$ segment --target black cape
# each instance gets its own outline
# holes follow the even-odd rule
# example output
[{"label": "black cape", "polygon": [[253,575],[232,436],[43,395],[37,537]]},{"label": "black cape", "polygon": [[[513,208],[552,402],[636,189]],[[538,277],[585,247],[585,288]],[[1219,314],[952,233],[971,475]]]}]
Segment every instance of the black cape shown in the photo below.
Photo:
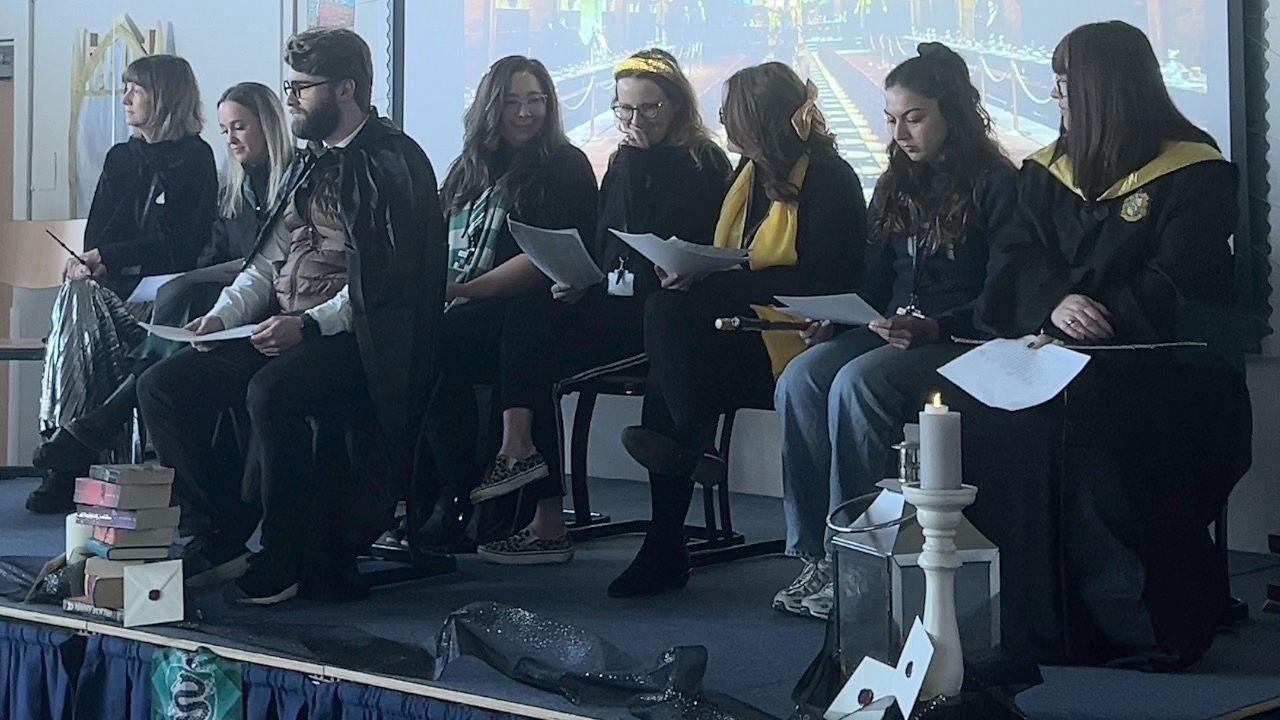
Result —
[{"label": "black cape", "polygon": [[[320,529],[327,542],[339,542],[343,551],[361,551],[391,524],[395,502],[410,481],[417,430],[432,387],[435,338],[444,305],[447,236],[433,168],[421,147],[388,120],[372,112],[367,122],[347,147],[323,151],[338,153],[341,202],[345,225],[349,291],[353,317],[352,329],[358,342],[372,407],[371,421],[346,429],[346,442],[352,453],[351,477],[335,478],[330,487],[329,509],[340,508],[336,518],[343,526]],[[314,165],[320,148],[314,145],[299,152],[283,179],[248,263],[272,236],[296,188]],[[245,493],[247,498],[257,497],[251,447]],[[321,429],[321,437],[334,438],[333,429]]]}]

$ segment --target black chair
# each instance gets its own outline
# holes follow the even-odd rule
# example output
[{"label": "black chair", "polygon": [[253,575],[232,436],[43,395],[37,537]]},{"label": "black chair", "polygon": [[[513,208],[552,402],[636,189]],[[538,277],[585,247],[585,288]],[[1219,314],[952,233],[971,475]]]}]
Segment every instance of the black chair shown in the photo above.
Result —
[{"label": "black chair", "polygon": [[[592,511],[589,497],[587,463],[590,427],[597,399],[601,395],[624,396],[643,396],[648,362],[643,354],[591,369],[557,383],[554,389],[554,400],[560,437],[559,447],[563,453],[565,424],[560,401],[569,394],[578,393],[578,399],[572,422],[572,435],[568,462],[573,508],[565,512],[571,538],[578,541],[647,531],[649,521],[636,519],[613,522],[609,516]],[[705,519],[703,525],[685,525],[693,567],[783,552],[786,541],[779,539],[749,543],[733,528],[728,479],[710,486],[701,486]],[[736,411],[723,415],[716,449],[727,462]]]}]

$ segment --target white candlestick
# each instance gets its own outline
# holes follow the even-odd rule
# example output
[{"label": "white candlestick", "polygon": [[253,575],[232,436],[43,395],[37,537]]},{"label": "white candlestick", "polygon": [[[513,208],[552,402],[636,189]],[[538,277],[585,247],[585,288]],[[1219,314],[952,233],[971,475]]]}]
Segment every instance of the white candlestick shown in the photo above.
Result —
[{"label": "white candlestick", "polygon": [[917,518],[925,538],[919,564],[926,577],[924,626],[934,645],[934,653],[921,687],[921,699],[931,699],[938,696],[950,697],[959,693],[963,684],[964,664],[955,605],[954,574],[961,565],[954,540],[963,509],[975,501],[977,490],[973,486],[965,485],[953,490],[931,491],[914,484],[907,484],[902,488],[905,499],[917,508]]},{"label": "white candlestick", "polygon": [[951,490],[959,488],[961,484],[961,415],[942,404],[940,396],[935,395],[933,403],[927,404],[919,415],[920,451],[920,481],[922,490]]}]

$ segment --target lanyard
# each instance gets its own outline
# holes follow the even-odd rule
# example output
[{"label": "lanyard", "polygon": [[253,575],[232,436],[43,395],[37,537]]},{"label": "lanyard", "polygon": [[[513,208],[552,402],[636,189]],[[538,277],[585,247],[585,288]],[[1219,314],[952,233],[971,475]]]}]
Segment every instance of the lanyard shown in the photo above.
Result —
[{"label": "lanyard", "polygon": [[911,289],[907,306],[897,309],[897,315],[912,315],[918,317],[925,317],[923,313],[918,307],[917,301],[919,296],[920,285],[923,269],[922,257],[932,246],[937,233],[938,222],[936,217],[923,235],[917,234],[910,239],[913,244],[912,253]]}]

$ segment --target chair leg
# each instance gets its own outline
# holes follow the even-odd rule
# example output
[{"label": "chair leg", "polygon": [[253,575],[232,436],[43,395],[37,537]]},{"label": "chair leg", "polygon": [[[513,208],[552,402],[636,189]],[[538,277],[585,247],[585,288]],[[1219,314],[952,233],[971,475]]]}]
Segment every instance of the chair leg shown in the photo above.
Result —
[{"label": "chair leg", "polygon": [[590,428],[598,395],[593,392],[585,391],[580,392],[574,414],[570,453],[570,472],[575,526],[582,527],[592,524],[588,483],[587,464]]},{"label": "chair leg", "polygon": [[[1227,605],[1223,613],[1221,624],[1228,627],[1248,620],[1249,614],[1248,604],[1233,596],[1228,598]],[[1214,533],[1215,545],[1222,556],[1224,565],[1228,562],[1228,531],[1227,508],[1225,503],[1214,523]]]}]

